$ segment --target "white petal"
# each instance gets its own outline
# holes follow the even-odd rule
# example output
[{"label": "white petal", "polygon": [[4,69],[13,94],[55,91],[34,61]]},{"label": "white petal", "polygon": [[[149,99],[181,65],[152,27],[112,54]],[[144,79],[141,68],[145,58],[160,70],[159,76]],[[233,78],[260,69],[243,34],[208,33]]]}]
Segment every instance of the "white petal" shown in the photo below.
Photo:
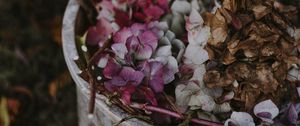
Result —
[{"label": "white petal", "polygon": [[201,93],[202,92],[197,92],[197,94],[196,95],[192,95],[188,105],[192,107],[198,108],[196,107],[198,107],[205,111],[210,112],[213,110],[216,104],[213,98],[212,97]]},{"label": "white petal", "polygon": [[176,12],[184,14],[188,14],[191,10],[191,6],[190,3],[184,0],[175,0],[172,5],[171,8],[172,12]]},{"label": "white petal", "polygon": [[100,58],[100,59],[98,63],[98,67],[100,68],[104,68],[106,65],[108,61],[108,58],[107,57],[104,57]]},{"label": "white petal", "polygon": [[167,56],[165,57],[170,56],[172,55],[171,49],[171,45],[166,45],[168,46],[163,46],[158,48],[155,54],[155,57],[159,57],[164,56],[162,57]]},{"label": "white petal", "polygon": [[181,84],[177,86],[175,90],[176,101],[176,105],[177,105],[182,108],[186,108],[185,109],[188,107],[188,103],[190,99],[191,94],[192,92],[188,90],[185,90],[186,86],[187,85]]},{"label": "white petal", "polygon": [[[254,113],[256,116],[264,121],[269,122],[267,123],[271,123],[273,122],[272,119],[276,117],[279,113],[279,110],[275,104],[269,99],[270,100],[266,100],[259,103],[254,107]],[[256,114],[258,114],[262,112],[267,112],[271,114],[270,120],[269,118],[267,118],[261,117]]]},{"label": "white petal", "polygon": [[222,113],[231,111],[231,107],[229,103],[227,102],[220,104],[216,104],[214,109],[213,110],[214,113]]},{"label": "white petal", "polygon": [[232,121],[236,123],[240,126],[255,126],[254,121],[253,123],[253,119],[251,115],[245,112],[234,112],[231,114],[231,118],[228,120],[226,120],[225,124],[223,125],[228,126],[229,121]]},{"label": "white petal", "polygon": [[288,71],[288,74],[287,79],[291,81],[293,81],[300,80],[300,70],[297,68],[293,67],[292,69]]},{"label": "white petal", "polygon": [[163,37],[159,40],[159,44],[162,45],[171,45],[171,43],[167,37]]},{"label": "white petal", "polygon": [[125,43],[116,43],[111,46],[111,47],[113,51],[114,51],[116,55],[122,59],[124,59],[126,53],[127,54],[128,53],[127,46],[126,48]]},{"label": "white petal", "polygon": [[183,34],[185,31],[184,27],[181,25],[184,23],[184,19],[182,15],[178,13],[177,14],[173,14],[172,22],[170,23],[172,23],[171,26],[171,31],[172,31],[176,34]]},{"label": "white petal", "polygon": [[178,66],[177,60],[172,56],[169,56],[168,59],[167,65],[166,65],[164,70],[166,71],[166,75],[165,73],[163,79],[164,79],[164,83],[167,84],[174,80],[175,79],[175,75],[174,77],[175,73],[177,73],[179,71]]},{"label": "white petal", "polygon": [[169,41],[173,41],[171,40],[175,39],[175,35],[172,31],[168,30],[165,35],[168,39]]},{"label": "white petal", "polygon": [[190,23],[193,23],[191,24],[195,23],[201,26],[203,25],[204,21],[203,19],[197,10],[193,8],[190,14],[189,19]]},{"label": "white petal", "polygon": [[167,22],[163,21],[162,21],[158,23],[157,26],[159,28],[164,31],[167,31],[169,28]]},{"label": "white petal", "polygon": [[186,51],[184,55],[184,56],[187,60],[192,62],[194,64],[201,64],[208,60],[209,58],[207,51],[200,47],[200,46],[189,44],[187,48],[186,47]]},{"label": "white petal", "polygon": [[193,9],[200,10],[200,8],[198,0],[192,0],[191,3],[192,10]]},{"label": "white petal", "polygon": [[188,34],[188,40],[190,44],[198,44],[203,47],[205,46],[207,42],[210,37],[211,33],[210,32],[210,27],[206,26],[205,27],[196,29],[194,30],[189,31]]},{"label": "white petal", "polygon": [[195,69],[192,79],[193,80],[203,81],[203,77],[206,71],[205,66],[206,65],[202,64],[200,66]]}]

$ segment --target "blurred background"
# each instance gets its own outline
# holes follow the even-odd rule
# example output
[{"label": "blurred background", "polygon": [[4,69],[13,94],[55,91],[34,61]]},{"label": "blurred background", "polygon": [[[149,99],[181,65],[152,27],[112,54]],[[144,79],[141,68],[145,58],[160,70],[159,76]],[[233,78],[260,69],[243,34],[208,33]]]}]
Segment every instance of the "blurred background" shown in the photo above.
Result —
[{"label": "blurred background", "polygon": [[77,120],[76,100],[75,85],[70,76],[65,63],[62,52],[61,29],[63,14],[67,4],[68,0],[0,0],[0,126],[77,126]]}]

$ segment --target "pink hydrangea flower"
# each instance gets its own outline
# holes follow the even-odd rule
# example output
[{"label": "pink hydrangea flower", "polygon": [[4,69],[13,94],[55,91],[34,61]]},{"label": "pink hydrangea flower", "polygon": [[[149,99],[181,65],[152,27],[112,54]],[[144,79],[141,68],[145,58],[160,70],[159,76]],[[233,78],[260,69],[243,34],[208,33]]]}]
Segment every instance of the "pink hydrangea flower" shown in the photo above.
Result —
[{"label": "pink hydrangea flower", "polygon": [[107,20],[103,18],[100,18],[97,23],[96,26],[93,26],[88,29],[86,39],[86,43],[89,45],[99,45],[99,47],[102,47],[105,41],[107,41],[113,32],[115,32],[115,31],[111,25],[111,23]]},{"label": "pink hydrangea flower", "polygon": [[148,29],[146,25],[137,23],[135,24],[134,24],[130,27],[126,27],[117,32],[116,33],[113,37],[115,44],[112,45],[112,49],[120,58],[124,59],[126,55],[133,55],[135,59],[140,60],[142,60],[149,59],[157,47],[158,43],[158,39],[156,35],[149,29]]}]

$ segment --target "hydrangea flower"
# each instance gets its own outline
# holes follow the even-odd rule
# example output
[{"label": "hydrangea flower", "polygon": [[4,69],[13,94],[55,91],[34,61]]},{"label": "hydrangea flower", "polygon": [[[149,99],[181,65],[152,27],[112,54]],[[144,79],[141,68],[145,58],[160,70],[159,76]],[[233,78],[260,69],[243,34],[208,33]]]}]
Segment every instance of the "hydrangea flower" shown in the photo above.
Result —
[{"label": "hydrangea flower", "polygon": [[157,47],[158,43],[158,39],[156,35],[149,29],[148,29],[146,25],[138,23],[134,24],[130,27],[121,29],[120,31],[116,32],[116,33],[113,38],[115,44],[112,45],[112,50],[115,51],[118,56],[123,59],[125,58],[125,55],[134,55],[134,58],[138,60],[142,60],[149,59]]},{"label": "hydrangea flower", "polygon": [[102,47],[105,41],[106,41],[110,38],[111,34],[115,32],[116,30],[111,25],[111,21],[110,23],[107,19],[101,18],[97,21],[97,22],[96,26],[93,26],[88,29],[86,39],[86,43],[89,45],[99,45],[97,46]]}]

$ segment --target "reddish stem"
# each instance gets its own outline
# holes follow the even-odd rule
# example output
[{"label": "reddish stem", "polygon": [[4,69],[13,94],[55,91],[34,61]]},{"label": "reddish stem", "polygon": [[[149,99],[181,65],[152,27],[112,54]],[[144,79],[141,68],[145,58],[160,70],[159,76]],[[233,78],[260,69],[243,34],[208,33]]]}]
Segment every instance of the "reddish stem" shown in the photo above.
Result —
[{"label": "reddish stem", "polygon": [[[177,113],[169,110],[153,106],[143,104],[135,103],[134,103],[130,105],[132,107],[138,109],[142,109],[146,110],[160,113],[175,117],[180,119],[184,119],[186,118]],[[223,126],[223,124],[215,122],[212,122],[210,121],[197,118],[192,118],[191,121],[198,124],[208,126]]]}]

